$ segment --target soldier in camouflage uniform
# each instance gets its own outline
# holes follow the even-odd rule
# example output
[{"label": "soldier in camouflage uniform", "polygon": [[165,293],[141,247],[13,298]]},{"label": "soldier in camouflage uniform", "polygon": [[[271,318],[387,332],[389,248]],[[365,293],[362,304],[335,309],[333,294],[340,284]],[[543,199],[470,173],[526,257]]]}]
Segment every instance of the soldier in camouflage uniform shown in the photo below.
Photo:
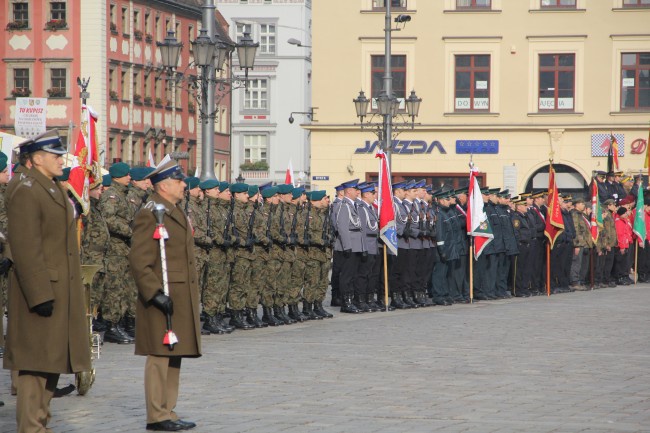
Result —
[{"label": "soldier in camouflage uniform", "polygon": [[274,240],[274,233],[277,233],[279,228],[277,215],[279,202],[278,189],[268,184],[265,186],[261,186],[260,189],[264,204],[260,211],[261,215],[260,219],[263,223],[261,227],[266,244],[260,243],[260,248],[263,248],[265,253],[266,269],[261,292],[261,301],[263,309],[262,321],[271,326],[277,326],[286,324],[281,317],[275,317],[274,310],[278,308],[277,299],[278,288],[277,285],[277,276],[280,271],[282,264],[282,249]]},{"label": "soldier in camouflage uniform", "polygon": [[235,199],[235,204],[232,219],[232,224],[233,248],[235,248],[235,260],[231,275],[231,279],[230,290],[228,296],[228,301],[232,310],[231,324],[240,329],[252,329],[243,316],[245,311],[248,292],[251,282],[252,263],[256,256],[246,246],[246,236],[248,229],[250,217],[246,209],[248,201],[248,185],[243,183],[235,183],[230,186],[230,190]]},{"label": "soldier in camouflage uniform", "polygon": [[[83,230],[81,234],[81,265],[97,265],[101,267],[95,274],[91,285],[90,296],[90,303],[91,309],[96,315],[104,295],[104,284],[106,273],[105,257],[109,247],[110,240],[110,236],[106,222],[98,208],[102,189],[101,179],[90,185],[90,209],[87,215],[82,216]],[[93,321],[93,331],[106,331],[111,334],[108,338],[124,344],[129,343],[129,339],[120,333],[115,332],[115,328],[111,329],[107,329],[103,320],[96,317]]]},{"label": "soldier in camouflage uniform", "polygon": [[[132,232],[131,225],[134,219],[133,208],[127,200],[128,186],[130,181],[129,168],[127,164],[121,162],[112,165],[109,170],[112,180],[111,186],[106,189],[102,194],[99,201],[99,210],[104,217],[110,233],[110,245],[105,259],[106,267],[105,292],[101,307],[103,318],[108,322],[107,326],[109,330],[113,328],[116,333],[128,335],[133,343],[133,335],[135,328],[135,307],[137,292],[133,278],[130,272],[128,257]],[[127,329],[123,328],[120,322],[123,316],[128,324]],[[111,340],[105,336],[105,341],[111,342]],[[131,334],[126,333],[131,330]]]},{"label": "soldier in camouflage uniform", "polygon": [[207,236],[207,216],[202,201],[202,193],[199,187],[199,178],[195,177],[188,177],[185,179],[186,187],[186,195],[185,202],[181,204],[189,219],[193,233],[194,241],[195,266],[199,281],[199,287],[202,292],[204,287],[205,275],[205,271],[209,253],[212,243],[211,239]]},{"label": "soldier in camouflage uniform", "polygon": [[328,205],[325,191],[313,191],[308,195],[310,210],[308,230],[305,232],[306,236],[303,242],[308,248],[305,275],[305,282],[303,308],[303,313],[312,319],[330,318],[334,316],[324,310],[322,303],[326,295],[328,277],[330,266],[330,258],[328,245],[329,241],[324,235],[328,221],[327,209]]},{"label": "soldier in camouflage uniform", "polygon": [[231,333],[235,328],[225,322],[224,314],[226,310],[226,304],[232,264],[234,260],[234,251],[224,243],[224,233],[229,211],[231,196],[227,182],[219,182],[215,180],[205,180],[199,185],[204,192],[205,211],[208,224],[206,229],[212,245],[209,251],[206,266],[206,274],[203,289],[203,311],[207,315],[203,328],[214,334]]},{"label": "soldier in camouflage uniform", "polygon": [[137,213],[147,200],[151,193],[153,192],[150,180],[144,178],[153,171],[153,168],[147,167],[135,167],[130,170],[131,183],[130,182],[127,194],[127,200],[132,208],[134,216]]},{"label": "soldier in camouflage uniform", "polygon": [[289,237],[294,248],[295,252],[295,259],[292,264],[289,288],[287,295],[287,302],[289,310],[289,317],[299,322],[309,320],[308,316],[302,314],[298,306],[302,298],[302,290],[304,282],[306,263],[308,259],[308,253],[303,243],[306,217],[306,212],[304,208],[306,197],[304,188],[294,188],[292,192],[292,204],[289,209],[289,213],[292,223]]},{"label": "soldier in camouflage uniform", "polygon": [[288,301],[288,294],[290,286],[291,272],[292,265],[295,260],[296,254],[295,249],[291,242],[289,235],[291,233],[292,221],[292,216],[290,213],[290,209],[292,198],[293,186],[289,184],[278,185],[278,192],[280,199],[280,203],[276,212],[278,220],[277,223],[277,230],[272,231],[274,242],[282,248],[280,272],[276,276],[277,295],[274,307],[274,315],[282,320],[287,324],[292,324],[297,321],[288,316],[284,308]]}]

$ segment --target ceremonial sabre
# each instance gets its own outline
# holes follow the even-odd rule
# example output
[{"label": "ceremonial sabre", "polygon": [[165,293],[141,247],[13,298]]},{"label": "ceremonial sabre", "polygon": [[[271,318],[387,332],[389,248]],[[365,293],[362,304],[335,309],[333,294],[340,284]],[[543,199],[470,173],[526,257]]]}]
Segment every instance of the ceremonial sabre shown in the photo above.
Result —
[{"label": "ceremonial sabre", "polygon": [[[166,257],[165,240],[169,238],[169,235],[164,225],[163,220],[166,209],[163,204],[156,204],[154,207],[153,213],[156,219],[157,223],[153,238],[159,240],[163,285],[163,291],[164,295],[169,296],[169,288],[168,281]],[[167,313],[166,315],[167,327],[163,340],[163,344],[169,346],[169,350],[172,351],[176,343],[178,343],[178,339],[172,329],[171,314]]]}]

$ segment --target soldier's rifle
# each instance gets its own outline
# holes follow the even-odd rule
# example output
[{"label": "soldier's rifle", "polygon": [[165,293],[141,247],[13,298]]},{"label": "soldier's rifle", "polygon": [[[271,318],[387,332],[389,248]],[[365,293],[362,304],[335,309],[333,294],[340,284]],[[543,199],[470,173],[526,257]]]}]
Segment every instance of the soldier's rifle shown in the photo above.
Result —
[{"label": "soldier's rifle", "polygon": [[249,218],[248,228],[246,242],[246,248],[251,252],[253,252],[255,243],[254,227],[255,219],[256,212],[258,208],[259,202],[255,200],[251,214]]},{"label": "soldier's rifle", "polygon": [[235,201],[234,197],[231,198],[229,209],[223,234],[223,247],[226,248],[232,246],[231,226],[232,226]]},{"label": "soldier's rifle", "polygon": [[298,241],[298,236],[296,231],[297,225],[297,219],[299,208],[298,204],[297,206],[296,204],[295,214],[294,212],[289,239],[289,246],[293,246],[297,245]]},{"label": "soldier's rifle", "polygon": [[279,225],[280,223],[280,234],[282,238],[280,245],[284,251],[286,246],[289,242],[288,237],[285,230],[284,224],[285,220],[284,217],[284,204],[282,204],[281,207]]},{"label": "soldier's rifle", "polygon": [[272,247],[273,243],[273,239],[271,233],[271,226],[274,210],[274,209],[270,204],[269,206],[269,211],[266,228],[266,237],[268,238],[268,242],[266,246],[265,247],[267,251],[270,251]]},{"label": "soldier's rifle", "polygon": [[207,233],[208,238],[212,239],[213,237],[211,219],[211,201],[212,201],[210,197],[208,197],[207,200],[207,230],[206,235]]},{"label": "soldier's rifle", "polygon": [[331,222],[330,218],[331,206],[328,205],[326,210],[325,217],[323,224],[322,237],[322,244],[324,249],[330,245],[330,240]]},{"label": "soldier's rifle", "polygon": [[306,206],[307,208],[306,214],[306,218],[304,228],[303,246],[306,250],[307,249],[309,248],[311,243],[310,226],[310,217],[311,205],[311,201],[308,201]]}]

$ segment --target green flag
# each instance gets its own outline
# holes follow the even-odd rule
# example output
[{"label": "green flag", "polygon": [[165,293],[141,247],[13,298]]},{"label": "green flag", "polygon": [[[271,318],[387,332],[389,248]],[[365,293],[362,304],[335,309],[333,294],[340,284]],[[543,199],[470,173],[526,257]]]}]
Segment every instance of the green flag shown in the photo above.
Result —
[{"label": "green flag", "polygon": [[633,228],[634,233],[638,236],[639,240],[638,241],[640,246],[644,248],[646,236],[645,214],[644,205],[644,199],[642,187],[638,189],[637,199],[635,217],[634,221]]}]

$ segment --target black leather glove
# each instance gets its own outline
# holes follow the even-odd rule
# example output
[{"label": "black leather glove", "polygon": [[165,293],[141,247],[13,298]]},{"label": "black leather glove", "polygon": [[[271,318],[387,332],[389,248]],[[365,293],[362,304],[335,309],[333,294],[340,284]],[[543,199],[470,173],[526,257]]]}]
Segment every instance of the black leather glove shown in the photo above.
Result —
[{"label": "black leather glove", "polygon": [[343,253],[344,258],[346,258],[346,259],[351,257],[351,249],[346,249],[348,250],[344,250]]},{"label": "black leather glove", "polygon": [[55,301],[51,300],[37,305],[32,308],[32,311],[38,314],[39,316],[44,317],[49,317],[52,315],[53,309],[53,304],[54,302]]},{"label": "black leather glove", "polygon": [[161,291],[150,300],[150,304],[157,308],[165,314],[173,315],[173,303],[170,297],[166,295]]},{"label": "black leather glove", "polygon": [[13,263],[9,258],[3,258],[0,262],[0,275],[7,275],[7,274]]},{"label": "black leather glove", "polygon": [[447,257],[445,253],[439,251],[439,254],[440,260],[442,263],[446,263],[447,259]]},{"label": "black leather glove", "polygon": [[368,253],[367,251],[363,251],[361,255],[361,261],[365,263],[366,261],[367,263],[368,257]]}]

